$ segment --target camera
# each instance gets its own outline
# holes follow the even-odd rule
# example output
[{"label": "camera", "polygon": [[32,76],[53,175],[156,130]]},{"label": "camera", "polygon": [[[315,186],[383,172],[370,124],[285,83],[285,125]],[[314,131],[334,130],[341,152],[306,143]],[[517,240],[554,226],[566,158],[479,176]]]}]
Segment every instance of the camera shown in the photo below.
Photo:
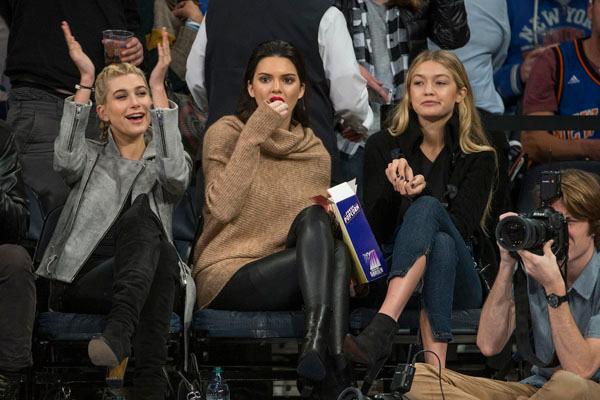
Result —
[{"label": "camera", "polygon": [[498,224],[495,232],[498,243],[509,251],[526,250],[541,255],[543,254],[543,246],[548,240],[553,240],[552,250],[558,260],[564,259],[568,253],[568,227],[564,215],[554,210],[550,204],[561,196],[560,185],[560,171],[545,171],[541,173],[540,192],[541,207],[532,212],[504,218]]}]

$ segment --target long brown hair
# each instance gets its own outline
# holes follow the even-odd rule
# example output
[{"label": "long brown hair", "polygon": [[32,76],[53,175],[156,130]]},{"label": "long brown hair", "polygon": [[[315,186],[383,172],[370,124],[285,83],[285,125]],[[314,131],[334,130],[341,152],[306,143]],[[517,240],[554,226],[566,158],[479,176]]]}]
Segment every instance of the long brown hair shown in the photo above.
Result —
[{"label": "long brown hair", "polygon": [[256,69],[261,60],[268,57],[282,57],[287,59],[293,64],[297,71],[300,82],[305,88],[304,96],[298,101],[293,111],[292,118],[305,127],[309,126],[309,118],[307,102],[308,86],[308,77],[303,58],[299,50],[289,43],[282,40],[274,40],[260,43],[252,52],[245,70],[240,94],[238,101],[236,116],[245,124],[258,106],[255,99],[249,95],[247,86],[253,80]]},{"label": "long brown hair", "polygon": [[565,207],[571,216],[577,220],[588,221],[590,225],[590,234],[593,236],[596,249],[600,251],[600,183],[596,174],[575,169],[568,169],[561,172],[561,185],[562,199]]}]

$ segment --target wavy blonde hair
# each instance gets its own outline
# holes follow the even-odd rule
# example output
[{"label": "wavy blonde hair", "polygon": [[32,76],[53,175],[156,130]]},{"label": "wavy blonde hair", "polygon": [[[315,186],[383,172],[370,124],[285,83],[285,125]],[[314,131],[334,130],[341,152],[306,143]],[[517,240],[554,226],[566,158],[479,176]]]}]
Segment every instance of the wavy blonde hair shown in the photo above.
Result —
[{"label": "wavy blonde hair", "polygon": [[[106,105],[108,80],[109,81],[114,78],[130,74],[133,74],[141,77],[146,87],[148,88],[148,84],[144,73],[137,67],[129,63],[120,63],[116,64],[111,64],[103,68],[103,69],[97,76],[95,84],[95,100],[97,105]],[[106,140],[108,136],[108,131],[110,124],[104,121],[100,121],[101,136],[99,137],[103,140]]]},{"label": "wavy blonde hair", "polygon": [[[494,154],[497,175],[497,159],[496,152],[491,145],[483,128],[479,114],[475,107],[473,92],[465,68],[458,58],[451,52],[444,50],[425,50],[415,58],[407,72],[405,82],[406,91],[401,101],[394,111],[389,132],[394,136],[398,136],[404,133],[408,127],[412,106],[412,102],[410,94],[410,88],[413,82],[416,69],[425,62],[430,61],[436,62],[447,69],[458,90],[465,89],[466,93],[462,101],[457,104],[459,119],[459,145],[463,153],[468,154],[488,151]],[[482,230],[488,234],[485,222],[490,215],[492,196],[494,185],[492,185],[485,210],[480,223]]]}]

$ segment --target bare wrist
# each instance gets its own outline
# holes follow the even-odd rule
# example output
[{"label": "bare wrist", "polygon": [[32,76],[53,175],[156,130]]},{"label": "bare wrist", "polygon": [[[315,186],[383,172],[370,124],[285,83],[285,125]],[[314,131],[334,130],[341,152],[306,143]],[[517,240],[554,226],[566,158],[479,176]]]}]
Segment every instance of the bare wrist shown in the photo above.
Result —
[{"label": "bare wrist", "polygon": [[546,285],[544,285],[544,288],[547,294],[548,294],[552,293],[557,295],[562,296],[566,294],[566,288],[564,282],[561,277],[559,280],[558,277],[555,281],[551,282]]},{"label": "bare wrist", "polygon": [[91,76],[83,75],[80,77],[79,84],[80,86],[85,87],[93,87],[94,83],[94,75]]}]

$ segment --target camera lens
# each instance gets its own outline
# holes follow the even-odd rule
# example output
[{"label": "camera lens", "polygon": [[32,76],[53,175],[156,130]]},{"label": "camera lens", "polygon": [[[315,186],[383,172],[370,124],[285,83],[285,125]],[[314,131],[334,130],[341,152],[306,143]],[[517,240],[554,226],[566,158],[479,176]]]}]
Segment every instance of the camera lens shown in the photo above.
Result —
[{"label": "camera lens", "polygon": [[496,237],[500,245],[511,251],[522,250],[530,250],[544,245],[546,229],[545,225],[542,221],[519,216],[510,216],[500,221],[497,226],[496,233]]}]

